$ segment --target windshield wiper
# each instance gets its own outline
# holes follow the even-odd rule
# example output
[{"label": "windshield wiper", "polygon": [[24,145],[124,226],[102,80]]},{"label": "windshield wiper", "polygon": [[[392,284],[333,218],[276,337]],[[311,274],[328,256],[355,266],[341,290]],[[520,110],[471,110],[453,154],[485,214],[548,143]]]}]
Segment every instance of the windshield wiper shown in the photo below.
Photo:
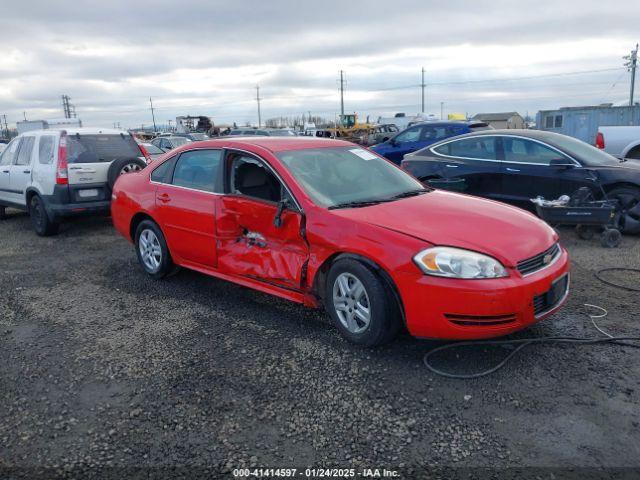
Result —
[{"label": "windshield wiper", "polygon": [[380,203],[391,202],[398,199],[405,198],[418,195],[432,191],[432,189],[418,189],[416,190],[412,190],[400,193],[390,197],[384,198],[359,201],[347,202],[334,205],[328,207],[328,209],[351,208],[355,208],[362,207],[379,204]]},{"label": "windshield wiper", "polygon": [[415,196],[425,193],[431,192],[433,190],[431,189],[415,189],[417,190],[412,190],[400,193],[389,198],[389,200],[392,200],[404,198]]},{"label": "windshield wiper", "polygon": [[328,209],[355,208],[363,207],[368,206],[374,205],[385,202],[391,200],[385,199],[378,199],[374,200],[369,200],[359,201],[347,202],[333,205],[328,207]]}]

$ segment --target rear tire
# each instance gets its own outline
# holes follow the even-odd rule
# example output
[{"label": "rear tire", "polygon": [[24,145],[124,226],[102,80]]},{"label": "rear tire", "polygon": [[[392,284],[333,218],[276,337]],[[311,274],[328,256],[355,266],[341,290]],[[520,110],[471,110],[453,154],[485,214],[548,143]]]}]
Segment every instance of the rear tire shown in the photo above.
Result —
[{"label": "rear tire", "polygon": [[42,198],[38,195],[34,195],[29,202],[29,213],[33,227],[37,235],[44,237],[57,234],[59,229],[59,222],[51,221],[46,211]]},{"label": "rear tire", "polygon": [[147,274],[156,279],[160,279],[166,276],[173,271],[174,267],[163,233],[157,224],[150,220],[144,220],[138,225],[135,235],[135,241],[136,253],[140,264]]},{"label": "rear tire", "polygon": [[590,226],[581,225],[577,225],[575,229],[577,234],[579,238],[585,240],[592,240],[595,234],[595,228]]},{"label": "rear tire", "polygon": [[633,187],[618,187],[607,193],[607,197],[618,201],[618,225],[615,226],[623,233],[628,234],[640,233],[640,189]]},{"label": "rear tire", "polygon": [[615,229],[607,228],[602,233],[600,239],[601,245],[606,248],[614,248],[618,246],[621,240],[621,234],[619,230]]},{"label": "rear tire", "polygon": [[345,258],[337,260],[330,268],[327,278],[324,301],[326,309],[340,333],[349,341],[357,345],[368,347],[373,347],[385,344],[394,339],[400,330],[401,324],[399,308],[395,299],[391,294],[388,286],[383,279],[364,264],[357,260]]}]

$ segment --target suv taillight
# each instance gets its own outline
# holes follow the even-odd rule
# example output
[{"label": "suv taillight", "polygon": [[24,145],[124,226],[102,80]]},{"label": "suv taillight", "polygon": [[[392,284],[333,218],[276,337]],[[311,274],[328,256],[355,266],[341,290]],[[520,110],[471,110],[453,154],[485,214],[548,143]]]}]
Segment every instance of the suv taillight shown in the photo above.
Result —
[{"label": "suv taillight", "polygon": [[596,138],[595,146],[600,149],[604,149],[605,147],[605,143],[604,136],[602,132],[598,132]]},{"label": "suv taillight", "polygon": [[68,185],[68,173],[67,150],[67,139],[66,132],[62,132],[59,142],[58,155],[57,167],[56,172],[56,184],[61,185]]},{"label": "suv taillight", "polygon": [[148,164],[152,162],[152,159],[149,154],[145,147],[141,144],[138,144],[139,149],[141,153],[144,157],[146,161],[147,165]]}]

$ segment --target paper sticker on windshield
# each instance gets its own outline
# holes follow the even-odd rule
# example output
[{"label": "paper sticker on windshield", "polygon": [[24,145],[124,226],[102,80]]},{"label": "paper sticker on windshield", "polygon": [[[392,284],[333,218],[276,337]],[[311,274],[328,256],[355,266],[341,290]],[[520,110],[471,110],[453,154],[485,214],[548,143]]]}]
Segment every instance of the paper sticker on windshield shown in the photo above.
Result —
[{"label": "paper sticker on windshield", "polygon": [[363,149],[357,148],[355,149],[350,149],[349,151],[354,154],[365,160],[372,160],[377,158],[377,156],[370,152]]}]

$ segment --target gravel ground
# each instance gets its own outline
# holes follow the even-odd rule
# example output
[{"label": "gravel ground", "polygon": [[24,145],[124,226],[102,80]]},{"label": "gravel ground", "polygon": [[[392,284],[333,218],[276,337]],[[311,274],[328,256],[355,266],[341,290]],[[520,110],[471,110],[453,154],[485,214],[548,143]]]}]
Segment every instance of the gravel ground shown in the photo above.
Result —
[{"label": "gravel ground", "polygon": [[[383,348],[364,351],[345,342],[322,313],[186,270],[160,283],[147,278],[138,266],[132,246],[115,233],[108,218],[80,219],[64,225],[59,237],[36,238],[26,216],[17,213],[0,225],[0,476],[130,477],[225,477],[237,467],[323,467],[395,469],[402,479],[438,474],[444,477],[491,474],[521,478],[535,470],[517,470],[513,467],[535,467],[538,478],[548,478],[559,467],[592,479],[611,474],[640,473],[640,351],[620,346],[534,346],[520,353],[503,369],[488,377],[472,380],[449,380],[430,373],[421,362],[424,354],[438,343],[404,337]],[[610,312],[599,324],[613,334],[640,333],[638,295],[603,285],[592,276],[596,269],[611,266],[640,266],[640,239],[625,237],[620,248],[606,251],[597,241],[578,241],[570,230],[561,231],[573,261],[572,295],[564,311],[516,337],[554,335],[596,335],[582,304],[597,304]],[[460,372],[491,366],[506,350],[468,349],[439,358],[438,365]],[[638,285],[638,277],[617,278]]]}]

